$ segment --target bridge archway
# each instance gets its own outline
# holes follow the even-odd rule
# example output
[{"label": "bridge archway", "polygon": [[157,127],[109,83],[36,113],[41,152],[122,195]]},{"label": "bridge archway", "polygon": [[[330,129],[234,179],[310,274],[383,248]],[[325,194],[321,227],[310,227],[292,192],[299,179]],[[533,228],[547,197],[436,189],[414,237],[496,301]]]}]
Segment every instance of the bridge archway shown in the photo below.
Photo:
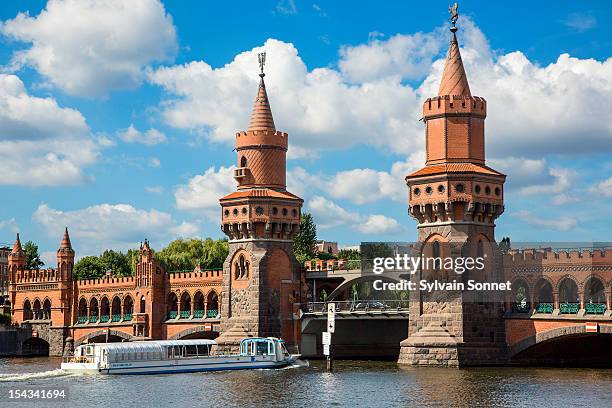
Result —
[{"label": "bridge archway", "polygon": [[216,339],[219,335],[219,331],[212,331],[204,326],[191,327],[193,328],[186,329],[174,335],[169,338],[170,340],[189,339]]},{"label": "bridge archway", "polygon": [[[103,330],[97,330],[86,335],[79,337],[75,342],[75,346],[82,344],[87,340],[88,343],[97,343],[106,341],[106,332]],[[131,341],[134,337],[131,335],[117,330],[109,329],[108,338],[109,336],[109,342]]]},{"label": "bridge archway", "polygon": [[31,337],[22,342],[22,352],[24,355],[37,356],[49,356],[49,344],[47,340],[41,337]]},{"label": "bridge archway", "polygon": [[606,325],[600,325],[598,333],[587,333],[585,325],[579,324],[570,326],[557,328],[538,333],[521,341],[510,348],[510,354],[511,362],[518,364],[562,365],[567,366],[612,366],[612,351],[609,346],[612,341],[612,326]]}]

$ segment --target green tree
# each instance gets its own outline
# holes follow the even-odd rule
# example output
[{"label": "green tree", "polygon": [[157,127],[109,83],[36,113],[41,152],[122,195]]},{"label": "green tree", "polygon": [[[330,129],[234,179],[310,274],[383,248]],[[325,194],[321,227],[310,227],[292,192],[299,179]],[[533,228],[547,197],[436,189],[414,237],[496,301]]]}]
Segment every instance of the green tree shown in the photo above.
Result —
[{"label": "green tree", "polygon": [[316,226],[310,213],[302,213],[300,225],[300,232],[294,237],[294,254],[299,263],[303,265],[305,261],[315,258],[316,254]]},{"label": "green tree", "polygon": [[112,250],[106,250],[99,256],[100,260],[104,267],[105,272],[106,271],[110,270],[114,276],[128,276],[132,275],[132,271],[130,267],[130,261],[127,255],[123,253]]},{"label": "green tree", "polygon": [[359,251],[355,249],[341,249],[338,254],[338,259],[349,260],[359,260],[361,259],[361,255]]},{"label": "green tree", "polygon": [[87,256],[80,259],[75,265],[73,271],[73,276],[75,280],[86,279],[91,279],[103,277],[106,273],[106,269],[104,264],[99,257],[95,256]]},{"label": "green tree", "polygon": [[24,246],[23,249],[25,253],[26,263],[25,265],[26,269],[38,269],[45,264],[40,258],[38,251],[38,245],[31,241],[27,241]]},{"label": "green tree", "polygon": [[126,254],[126,256],[128,260],[130,271],[130,276],[134,276],[136,272],[136,264],[138,263],[139,259],[139,250],[135,249],[129,249]]},{"label": "green tree", "polygon": [[229,252],[229,245],[227,240],[214,240],[210,238],[204,240],[192,238],[193,239],[178,239],[173,241],[166,247],[155,254],[156,259],[162,264],[167,271],[176,271],[193,270],[198,264],[203,269],[212,269],[221,268],[225,259]]}]

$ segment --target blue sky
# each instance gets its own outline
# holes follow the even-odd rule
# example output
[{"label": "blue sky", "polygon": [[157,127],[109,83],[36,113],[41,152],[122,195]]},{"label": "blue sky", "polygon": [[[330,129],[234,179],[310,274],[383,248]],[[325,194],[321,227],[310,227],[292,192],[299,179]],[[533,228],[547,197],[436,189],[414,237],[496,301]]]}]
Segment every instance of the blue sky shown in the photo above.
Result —
[{"label": "blue sky", "polygon": [[[129,1],[14,1],[0,4],[0,175],[0,242],[12,243],[16,231],[38,243],[49,261],[67,224],[79,255],[94,254],[105,248],[128,249],[146,237],[158,248],[178,236],[220,237],[217,198],[234,187],[229,173],[236,160],[232,149],[234,132],[245,129],[258,84],[256,52],[268,52],[267,85],[277,128],[290,133],[289,189],[305,198],[305,210],[313,213],[319,226],[319,237],[349,245],[363,241],[416,239],[415,222],[408,217],[403,176],[423,164],[423,128],[419,120],[422,101],[436,93],[449,38],[447,3],[306,1],[219,2],[136,0]],[[612,10],[609,2],[512,3],[464,1],[460,3],[459,38],[472,93],[490,101],[486,135],[488,164],[507,174],[506,211],[498,222],[497,237],[510,235],[514,241],[601,241],[610,239],[612,186],[612,91],[611,28],[604,19]]]}]

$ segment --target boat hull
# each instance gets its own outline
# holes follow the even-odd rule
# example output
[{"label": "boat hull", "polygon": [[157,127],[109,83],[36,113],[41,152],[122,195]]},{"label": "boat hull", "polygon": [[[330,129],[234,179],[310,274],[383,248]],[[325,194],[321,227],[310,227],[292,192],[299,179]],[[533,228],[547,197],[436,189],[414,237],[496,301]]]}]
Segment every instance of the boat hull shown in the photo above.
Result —
[{"label": "boat hull", "polygon": [[63,363],[61,368],[67,371],[82,373],[96,373],[114,375],[132,375],[163,374],[216,371],[258,369],[273,369],[286,367],[296,360],[293,357],[282,361],[275,361],[274,359],[239,356],[231,358],[220,358],[210,357],[198,359],[163,360],[159,361],[112,363],[107,367],[99,366],[93,363]]}]

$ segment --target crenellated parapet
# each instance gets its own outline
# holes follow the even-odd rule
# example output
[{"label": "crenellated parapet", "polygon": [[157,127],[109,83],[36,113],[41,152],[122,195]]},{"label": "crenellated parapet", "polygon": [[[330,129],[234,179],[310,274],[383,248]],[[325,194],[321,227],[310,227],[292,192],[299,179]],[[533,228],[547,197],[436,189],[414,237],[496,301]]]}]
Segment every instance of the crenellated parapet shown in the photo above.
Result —
[{"label": "crenellated parapet", "polygon": [[429,120],[444,116],[466,116],[468,115],[484,119],[487,112],[487,103],[485,99],[477,96],[455,95],[442,95],[429,98],[423,103],[423,120]]}]

